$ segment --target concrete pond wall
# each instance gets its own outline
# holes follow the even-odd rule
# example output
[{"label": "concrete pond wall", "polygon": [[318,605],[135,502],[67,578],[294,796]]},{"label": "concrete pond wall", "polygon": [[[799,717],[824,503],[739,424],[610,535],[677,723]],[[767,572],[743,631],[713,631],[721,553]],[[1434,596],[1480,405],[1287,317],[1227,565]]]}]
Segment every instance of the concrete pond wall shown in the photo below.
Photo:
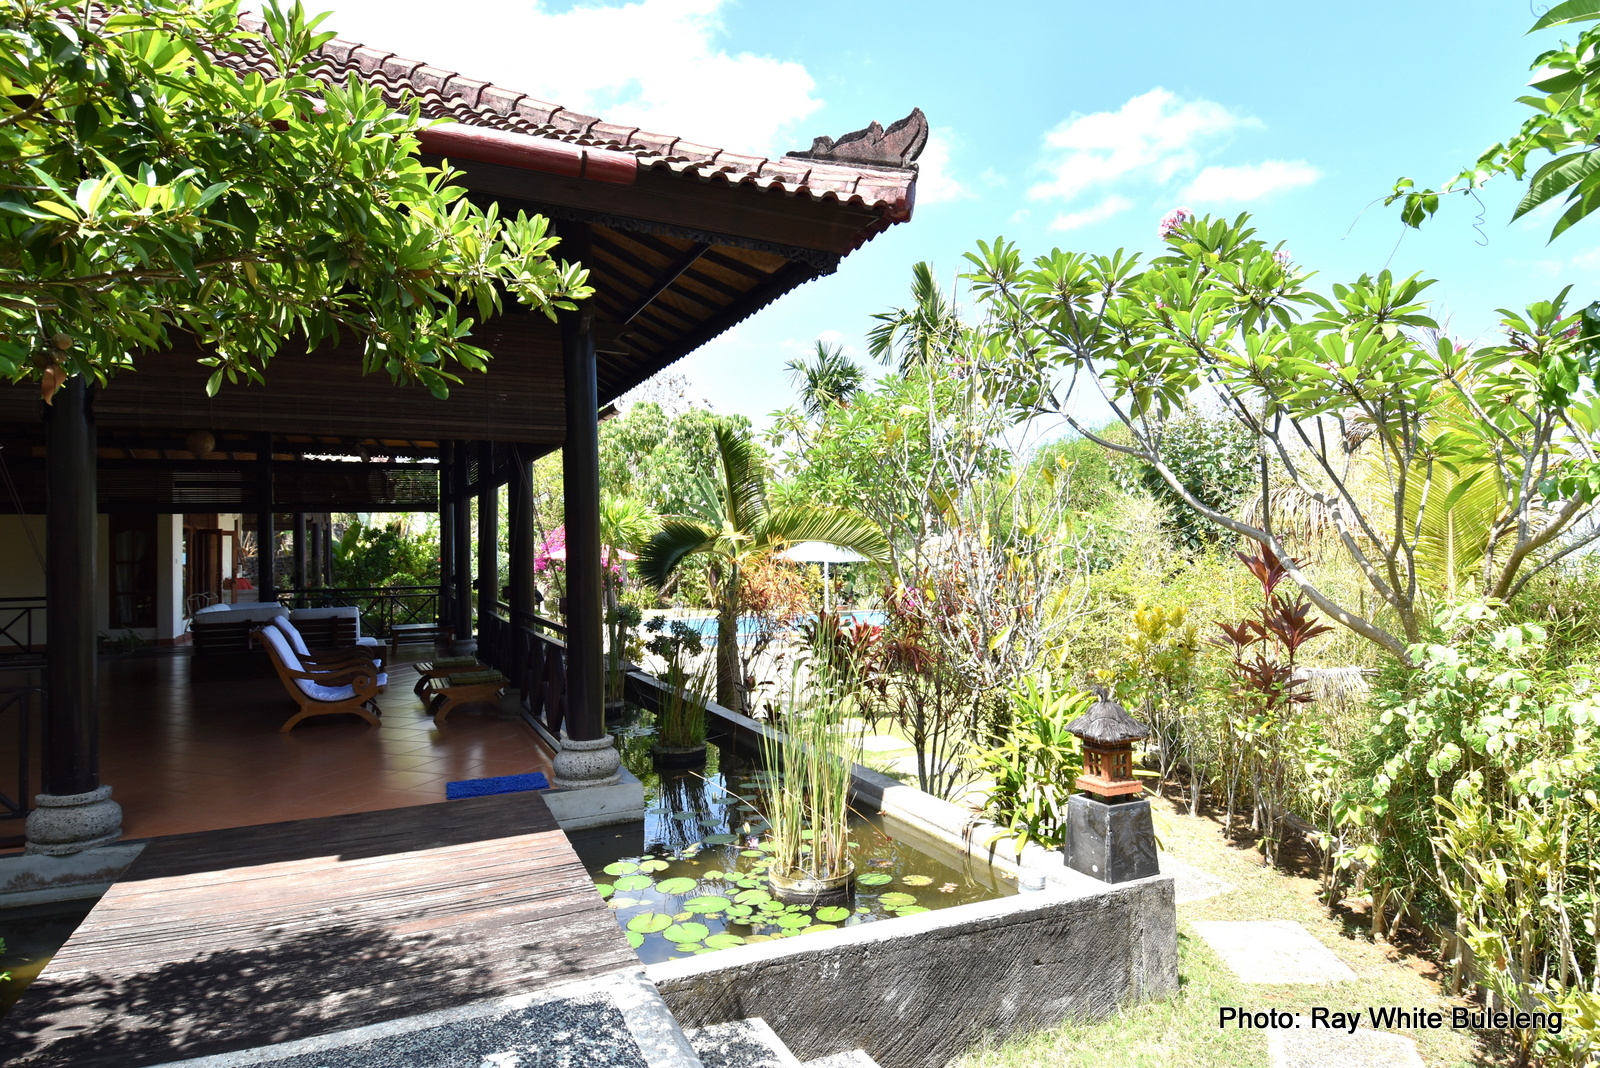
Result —
[{"label": "concrete pond wall", "polygon": [[[1044,889],[786,940],[741,946],[646,968],[673,1012],[687,1028],[755,1017],[763,1017],[803,1061],[862,1047],[885,1068],[938,1068],[979,1042],[1029,1033],[1071,1020],[1101,1019],[1127,1004],[1168,996],[1177,990],[1177,941],[1173,879],[1162,875],[1110,886],[1066,868],[1061,852],[1031,846],[1021,855],[994,836],[997,828],[959,807],[858,765],[854,782],[855,804],[881,814],[895,835],[988,883],[1012,880]],[[757,752],[769,727],[712,703],[713,731],[745,752]],[[642,703],[653,705],[655,679],[634,675],[629,688]]]}]

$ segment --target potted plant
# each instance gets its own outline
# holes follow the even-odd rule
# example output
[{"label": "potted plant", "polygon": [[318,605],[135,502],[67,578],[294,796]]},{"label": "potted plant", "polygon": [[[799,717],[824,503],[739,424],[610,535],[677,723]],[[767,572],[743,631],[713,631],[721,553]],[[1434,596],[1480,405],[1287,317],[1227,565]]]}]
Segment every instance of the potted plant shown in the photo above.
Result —
[{"label": "potted plant", "polygon": [[703,643],[697,631],[680,621],[673,621],[669,633],[661,633],[665,622],[662,617],[654,617],[645,628],[655,634],[646,647],[667,662],[661,678],[662,688],[656,719],[658,738],[651,752],[658,767],[698,767],[706,761],[706,705],[711,685],[710,661],[703,657]]},{"label": "potted plant", "polygon": [[850,801],[854,753],[848,752],[842,727],[845,702],[817,701],[801,708],[791,699],[783,735],[768,735],[764,741],[768,788],[765,816],[771,827],[766,847],[770,860],[768,879],[773,897],[786,904],[829,905],[847,902],[854,893],[855,867],[849,851]]}]

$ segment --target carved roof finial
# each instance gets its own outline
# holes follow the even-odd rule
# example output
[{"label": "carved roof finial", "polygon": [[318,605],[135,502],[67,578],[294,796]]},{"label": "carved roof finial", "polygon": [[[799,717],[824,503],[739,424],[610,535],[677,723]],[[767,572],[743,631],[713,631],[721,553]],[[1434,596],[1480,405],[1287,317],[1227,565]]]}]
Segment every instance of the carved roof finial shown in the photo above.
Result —
[{"label": "carved roof finial", "polygon": [[910,115],[892,124],[886,130],[875,120],[867,127],[841,136],[838,140],[825,136],[815,138],[810,151],[789,151],[786,156],[824,161],[912,170],[917,169],[914,162],[925,148],[929,133],[928,121],[920,108],[914,108]]}]

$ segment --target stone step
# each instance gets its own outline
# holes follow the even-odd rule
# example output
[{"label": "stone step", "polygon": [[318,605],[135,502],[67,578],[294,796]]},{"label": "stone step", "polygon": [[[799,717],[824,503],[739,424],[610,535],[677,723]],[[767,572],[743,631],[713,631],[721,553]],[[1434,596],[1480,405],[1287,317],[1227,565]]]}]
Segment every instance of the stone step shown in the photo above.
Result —
[{"label": "stone step", "polygon": [[805,1062],[802,1068],[880,1068],[877,1062],[863,1050],[858,1049],[839,1053]]},{"label": "stone step", "polygon": [[706,1068],[802,1068],[801,1063],[765,1021],[760,1017],[705,1026],[685,1031],[688,1041]]}]

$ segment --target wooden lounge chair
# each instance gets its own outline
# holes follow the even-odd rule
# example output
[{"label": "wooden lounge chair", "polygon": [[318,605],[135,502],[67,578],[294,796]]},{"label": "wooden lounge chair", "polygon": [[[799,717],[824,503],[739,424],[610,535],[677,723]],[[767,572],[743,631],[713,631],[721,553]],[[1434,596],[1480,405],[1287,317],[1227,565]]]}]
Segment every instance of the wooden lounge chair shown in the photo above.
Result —
[{"label": "wooden lounge chair", "polygon": [[313,672],[358,669],[368,669],[375,674],[383,671],[383,659],[372,655],[374,647],[362,645],[324,652],[312,652],[305,638],[294,622],[286,616],[276,616],[268,624],[275,626],[283,632],[297,658],[301,661],[303,669]]},{"label": "wooden lounge chair", "polygon": [[386,675],[371,667],[352,667],[336,671],[308,671],[296,655],[284,633],[277,626],[267,625],[257,631],[256,636],[266,649],[285,688],[299,705],[299,710],[280,726],[280,733],[286,733],[304,719],[313,716],[347,713],[358,715],[374,726],[379,725],[376,697],[386,683]]},{"label": "wooden lounge chair", "polygon": [[477,703],[497,703],[509,681],[501,672],[490,670],[437,677],[428,681],[427,688],[432,695],[427,701],[436,725],[441,724],[455,708]]},{"label": "wooden lounge chair", "polygon": [[428,687],[428,682],[433,679],[445,677],[457,673],[469,673],[489,671],[490,667],[471,656],[442,657],[431,661],[419,661],[413,665],[418,672],[419,677],[414,687],[414,692],[420,697]]}]

